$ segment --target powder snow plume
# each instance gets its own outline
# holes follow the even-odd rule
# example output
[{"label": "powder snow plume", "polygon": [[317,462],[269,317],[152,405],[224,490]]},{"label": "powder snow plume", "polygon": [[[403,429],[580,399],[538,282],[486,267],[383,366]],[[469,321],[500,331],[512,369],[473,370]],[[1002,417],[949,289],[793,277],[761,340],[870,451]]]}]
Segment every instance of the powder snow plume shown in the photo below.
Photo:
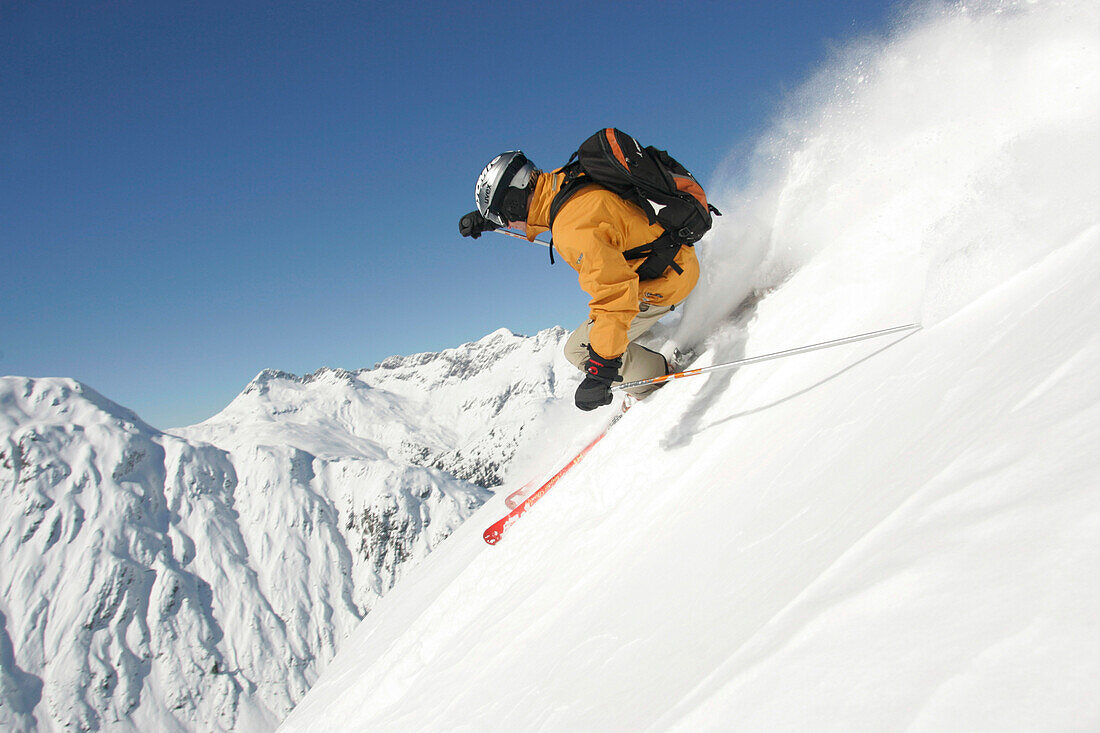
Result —
[{"label": "powder snow plume", "polygon": [[[683,344],[697,344],[751,292],[773,289],[793,277],[830,281],[844,298],[865,301],[867,312],[899,290],[909,293],[909,305],[894,314],[896,322],[935,323],[1069,241],[1100,217],[1100,4],[1085,0],[1072,2],[971,2],[917,6],[901,16],[887,38],[864,38],[836,52],[833,59],[789,99],[774,124],[747,157],[728,161],[722,178],[746,173],[747,183],[737,189],[719,184],[714,197],[725,214],[697,250],[704,261],[704,273],[676,339]],[[835,310],[838,303],[820,302],[807,309],[808,320]]]}]

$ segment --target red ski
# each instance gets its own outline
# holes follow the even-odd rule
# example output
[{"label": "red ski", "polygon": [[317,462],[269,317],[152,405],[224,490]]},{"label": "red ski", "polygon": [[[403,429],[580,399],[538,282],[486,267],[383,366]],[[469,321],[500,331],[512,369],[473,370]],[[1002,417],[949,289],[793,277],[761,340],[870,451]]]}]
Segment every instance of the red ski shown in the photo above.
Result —
[{"label": "red ski", "polygon": [[586,446],[568,463],[533,493],[513,508],[509,513],[486,529],[482,536],[489,545],[495,545],[499,540],[507,527],[522,515],[548,491],[572,468],[579,463],[590,450],[602,439],[606,436],[608,428],[602,432]]}]

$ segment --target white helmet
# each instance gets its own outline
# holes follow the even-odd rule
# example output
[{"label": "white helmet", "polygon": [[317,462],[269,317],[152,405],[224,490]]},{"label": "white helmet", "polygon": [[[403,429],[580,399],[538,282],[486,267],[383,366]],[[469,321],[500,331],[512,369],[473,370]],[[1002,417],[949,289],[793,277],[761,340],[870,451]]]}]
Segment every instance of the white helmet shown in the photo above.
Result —
[{"label": "white helmet", "polygon": [[502,227],[507,226],[510,221],[522,221],[526,219],[527,192],[529,186],[533,185],[539,171],[526,157],[521,151],[508,151],[497,156],[487,165],[478,178],[475,190],[475,199],[479,211],[485,218]]}]

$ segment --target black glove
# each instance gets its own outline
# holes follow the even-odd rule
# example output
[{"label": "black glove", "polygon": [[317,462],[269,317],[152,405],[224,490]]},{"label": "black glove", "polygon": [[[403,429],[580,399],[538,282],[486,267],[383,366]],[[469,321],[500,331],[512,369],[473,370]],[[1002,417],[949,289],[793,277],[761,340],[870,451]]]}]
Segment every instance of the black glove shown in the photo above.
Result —
[{"label": "black glove", "polygon": [[575,402],[578,408],[585,411],[589,411],[608,404],[612,402],[611,384],[624,380],[617,372],[622,366],[622,358],[607,359],[599,355],[589,346],[589,358],[585,363],[584,368],[586,375],[575,393]]},{"label": "black glove", "polygon": [[459,228],[461,236],[466,237],[479,238],[483,232],[495,230],[499,228],[496,224],[484,218],[479,211],[475,210],[465,215],[460,219]]}]

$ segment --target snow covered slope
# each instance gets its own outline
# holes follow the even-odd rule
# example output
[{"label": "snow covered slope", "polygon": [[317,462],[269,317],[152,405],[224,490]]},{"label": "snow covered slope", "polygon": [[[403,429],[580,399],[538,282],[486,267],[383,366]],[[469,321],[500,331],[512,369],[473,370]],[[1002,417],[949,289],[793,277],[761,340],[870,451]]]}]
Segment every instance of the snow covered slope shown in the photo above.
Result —
[{"label": "snow covered slope", "polygon": [[544,412],[558,404],[560,373],[572,369],[559,354],[564,331],[553,328],[528,339],[501,330],[477,342],[436,354],[391,358],[374,369],[352,373],[325,369],[306,377],[264,371],[223,413],[200,425],[162,434],[125,409],[73,380],[3,377],[0,386],[0,730],[271,730],[299,700],[352,629],[409,566],[421,560],[487,499],[524,443],[524,427],[536,434]]},{"label": "snow covered slope", "polygon": [[[672,384],[633,409],[577,468],[491,548],[479,536],[505,509],[498,494],[378,605],[281,729],[401,731],[882,730],[1097,730],[1100,718],[1100,180],[1100,5],[1082,2],[966,4],[912,14],[890,39],[852,45],[806,87],[760,146],[748,187],[730,194],[720,226],[700,249],[708,274],[676,333],[681,345],[697,345],[704,365],[921,319],[926,328],[908,337],[859,344]],[[762,299],[737,308],[754,291]]]}]

